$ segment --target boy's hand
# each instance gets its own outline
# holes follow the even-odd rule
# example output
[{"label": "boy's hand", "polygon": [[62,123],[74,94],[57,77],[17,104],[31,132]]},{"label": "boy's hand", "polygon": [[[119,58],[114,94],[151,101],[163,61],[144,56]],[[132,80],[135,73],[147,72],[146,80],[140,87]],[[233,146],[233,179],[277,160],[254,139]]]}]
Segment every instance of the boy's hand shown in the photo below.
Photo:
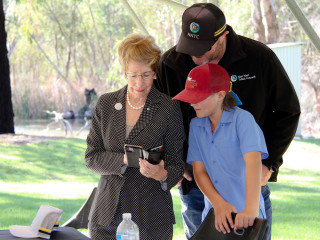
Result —
[{"label": "boy's hand", "polygon": [[226,232],[230,233],[231,230],[230,230],[229,223],[231,227],[231,228],[235,227],[232,219],[231,212],[237,212],[235,207],[229,203],[224,201],[223,201],[218,204],[216,204],[214,209],[215,213],[215,225],[216,229],[220,232],[222,232],[225,234]]},{"label": "boy's hand", "polygon": [[255,218],[258,217],[258,213],[255,211],[243,209],[245,210],[241,212],[236,215],[235,221],[234,230],[246,228],[253,225],[254,223]]}]

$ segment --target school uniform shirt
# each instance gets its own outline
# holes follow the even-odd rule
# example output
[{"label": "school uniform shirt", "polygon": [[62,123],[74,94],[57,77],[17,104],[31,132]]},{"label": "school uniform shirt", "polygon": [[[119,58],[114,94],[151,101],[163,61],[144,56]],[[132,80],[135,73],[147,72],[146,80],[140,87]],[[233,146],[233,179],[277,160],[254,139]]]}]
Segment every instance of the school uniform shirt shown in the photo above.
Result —
[{"label": "school uniform shirt", "polygon": [[[217,191],[223,198],[227,202],[236,207],[238,213],[244,210],[246,201],[245,165],[243,156],[247,153],[253,151],[257,151],[261,152],[261,159],[268,158],[268,153],[264,137],[261,130],[250,113],[237,107],[233,109],[229,109],[224,111],[220,120],[213,134],[211,130],[211,125],[209,117],[203,118],[195,118],[190,122],[189,145],[187,161],[190,165],[194,161],[199,161],[203,162],[212,183]],[[264,199],[260,193],[259,217],[266,218],[264,203]],[[202,221],[212,207],[209,201],[205,197],[205,208],[203,212]]]},{"label": "school uniform shirt", "polygon": [[[152,87],[140,117],[126,139],[126,100],[127,85],[125,87],[115,92],[103,94],[99,99],[92,120],[92,125],[87,138],[87,147],[85,155],[86,167],[101,176],[94,201],[90,213],[89,220],[91,224],[107,226],[115,219],[116,210],[120,209],[117,213],[118,215],[127,212],[132,213],[132,220],[141,228],[155,228],[163,226],[172,226],[175,222],[172,199],[170,190],[182,177],[184,170],[184,163],[182,157],[185,137],[183,128],[181,111],[178,102],[173,101],[166,95]],[[163,189],[161,182],[141,175],[140,170],[136,168],[127,168],[123,174],[121,170],[123,165],[124,151],[124,144],[140,145],[145,149],[150,149],[162,145],[164,150],[165,167],[168,173],[166,181],[167,189]]]},{"label": "school uniform shirt", "polygon": [[[218,64],[227,70],[233,83],[233,90],[238,96],[243,103],[240,107],[250,112],[254,117],[264,134],[268,148],[269,153],[269,157],[263,161],[264,165],[274,170],[269,181],[273,182],[277,181],[278,170],[283,162],[282,156],[286,151],[295,135],[299,120],[300,112],[300,106],[298,98],[294,88],[287,74],[279,60],[273,51],[264,44],[237,34],[228,24],[226,31],[230,32],[226,37],[227,43],[226,50],[224,55]],[[176,47],[174,46],[163,54],[161,58],[159,72],[154,83],[159,91],[167,94],[172,97],[176,95],[184,89],[187,76],[191,69],[196,66],[189,55],[176,52]],[[189,132],[189,124],[191,120],[195,115],[194,111],[189,104],[181,102],[181,106],[184,122],[186,134]],[[183,189],[187,189],[191,182],[184,181]]]}]

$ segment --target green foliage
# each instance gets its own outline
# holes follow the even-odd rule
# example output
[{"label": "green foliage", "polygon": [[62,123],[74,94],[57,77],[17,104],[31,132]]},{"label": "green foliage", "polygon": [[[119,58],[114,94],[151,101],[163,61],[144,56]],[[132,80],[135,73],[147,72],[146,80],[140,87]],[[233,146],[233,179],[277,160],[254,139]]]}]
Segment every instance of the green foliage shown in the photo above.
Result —
[{"label": "green foliage", "polygon": [[241,1],[219,1],[220,6],[223,11],[224,11],[226,18],[227,24],[228,24],[233,27],[234,30],[239,34],[248,37],[253,38],[253,30],[251,22],[251,0],[245,0]]},{"label": "green foliage", "polygon": [[[122,76],[122,71],[117,59],[117,43],[130,33],[139,32],[120,0],[107,1],[101,0],[92,1],[60,0],[45,1],[37,0],[6,1],[6,28],[8,35],[8,48],[14,47],[9,59],[10,63],[12,86],[14,107],[14,112],[28,112],[29,117],[37,118],[42,117],[41,113],[49,106],[55,107],[57,111],[64,111],[72,109],[75,113],[84,105],[82,93],[85,88],[95,88],[99,96],[106,92],[115,90],[126,84]],[[177,43],[181,30],[181,23],[182,9],[176,9],[162,1],[127,0],[151,35],[155,37],[157,43],[164,51]],[[274,2],[281,33],[280,42],[306,42],[302,50],[307,54],[312,56],[317,54],[315,49],[286,4],[284,0]],[[251,23],[251,0],[237,1],[208,1],[202,1],[217,3],[225,13],[227,19],[227,23],[233,27],[237,33],[253,38],[253,30]],[[318,1],[302,0],[299,4],[314,27],[319,33],[319,5]],[[30,94],[37,90],[39,98],[27,97],[33,107],[41,102],[42,106],[21,110],[21,88],[26,89],[26,85],[32,86]],[[200,2],[195,0],[176,0],[187,6]],[[319,59],[304,63],[314,67],[319,64]],[[317,79],[313,75],[310,79]],[[308,68],[305,72],[311,72]]]},{"label": "green foliage", "polygon": [[[28,118],[29,116],[29,105],[28,107],[29,99],[29,94],[28,96],[25,92],[22,96],[22,108],[20,113],[23,117],[21,118]],[[19,115],[19,112],[18,113]]]}]

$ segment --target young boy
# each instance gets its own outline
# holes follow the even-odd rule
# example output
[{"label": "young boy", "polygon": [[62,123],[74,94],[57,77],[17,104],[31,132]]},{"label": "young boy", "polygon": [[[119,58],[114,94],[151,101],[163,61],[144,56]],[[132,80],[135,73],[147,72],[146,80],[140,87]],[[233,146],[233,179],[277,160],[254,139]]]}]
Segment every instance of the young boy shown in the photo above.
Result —
[{"label": "young boy", "polygon": [[[190,122],[189,145],[187,162],[193,165],[194,176],[199,187],[206,197],[204,210],[202,216],[202,222],[212,206],[215,212],[215,226],[218,231],[225,233],[230,231],[228,224],[235,230],[252,226],[256,217],[266,218],[263,198],[261,194],[261,171],[262,165],[261,160],[268,157],[266,143],[262,132],[252,115],[248,112],[238,107],[235,98],[231,95],[232,84],[229,76],[225,69],[215,64],[209,63],[196,67],[190,71],[185,85],[185,89],[172,99],[190,103],[196,112],[196,117]],[[231,212],[238,212],[234,222],[232,221]]]}]

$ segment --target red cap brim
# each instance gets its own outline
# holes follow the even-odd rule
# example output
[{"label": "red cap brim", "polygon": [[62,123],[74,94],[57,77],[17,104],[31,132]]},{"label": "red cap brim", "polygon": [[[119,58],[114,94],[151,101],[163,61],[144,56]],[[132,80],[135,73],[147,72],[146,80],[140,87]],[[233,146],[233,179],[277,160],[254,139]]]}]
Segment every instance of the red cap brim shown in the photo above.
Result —
[{"label": "red cap brim", "polygon": [[186,89],[185,89],[182,91],[174,97],[173,96],[172,100],[178,100],[189,103],[194,104],[198,103],[204,100],[212,94],[213,93],[207,93],[191,91]]}]

